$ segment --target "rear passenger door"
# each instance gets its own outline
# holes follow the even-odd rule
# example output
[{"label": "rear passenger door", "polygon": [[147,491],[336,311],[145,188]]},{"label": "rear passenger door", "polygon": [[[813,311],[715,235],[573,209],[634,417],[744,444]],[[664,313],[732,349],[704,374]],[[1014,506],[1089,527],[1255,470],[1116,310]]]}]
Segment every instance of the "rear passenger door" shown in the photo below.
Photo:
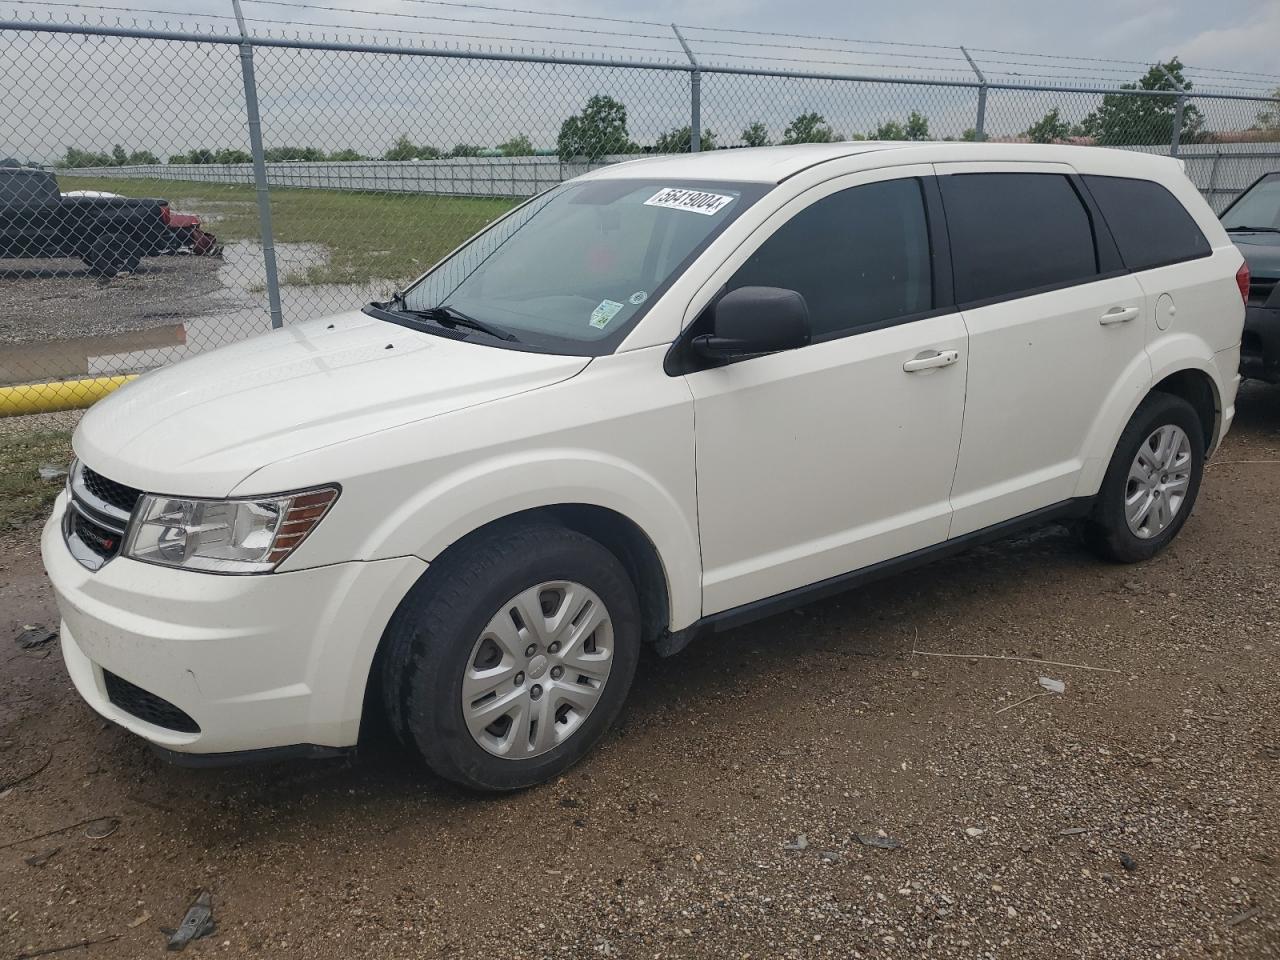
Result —
[{"label": "rear passenger door", "polygon": [[1209,348],[1216,351],[1233,345],[1239,341],[1239,330],[1230,325],[1238,287],[1225,282],[1222,264],[1214,259],[1212,247],[1192,216],[1176,197],[1161,184],[1147,180],[1085,174],[1083,180],[1116,242],[1122,259],[1141,285],[1146,299],[1145,324],[1148,344],[1162,337],[1191,332],[1210,341]]},{"label": "rear passenger door", "polygon": [[1143,317],[1144,294],[1138,282],[1125,271],[1111,236],[1074,170],[1065,165],[1044,163],[960,163],[936,165],[948,225],[956,295],[969,335],[969,367],[962,440],[951,498],[954,514],[951,536],[958,536],[1074,498],[1088,440],[1103,412],[1118,402],[1127,403],[1136,377],[1144,390],[1150,381]]}]

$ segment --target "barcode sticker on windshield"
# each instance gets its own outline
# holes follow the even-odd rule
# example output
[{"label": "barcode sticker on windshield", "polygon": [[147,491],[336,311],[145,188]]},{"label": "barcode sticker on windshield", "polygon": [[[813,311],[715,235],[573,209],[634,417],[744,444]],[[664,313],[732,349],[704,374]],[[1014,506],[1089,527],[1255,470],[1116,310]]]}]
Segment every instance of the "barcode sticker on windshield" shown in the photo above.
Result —
[{"label": "barcode sticker on windshield", "polygon": [[643,203],[647,205],[687,211],[710,216],[715,214],[733,201],[734,197],[707,192],[680,188],[668,187],[660,190]]},{"label": "barcode sticker on windshield", "polygon": [[589,320],[591,326],[598,329],[604,329],[609,323],[623,308],[623,303],[605,299],[593,310]]}]

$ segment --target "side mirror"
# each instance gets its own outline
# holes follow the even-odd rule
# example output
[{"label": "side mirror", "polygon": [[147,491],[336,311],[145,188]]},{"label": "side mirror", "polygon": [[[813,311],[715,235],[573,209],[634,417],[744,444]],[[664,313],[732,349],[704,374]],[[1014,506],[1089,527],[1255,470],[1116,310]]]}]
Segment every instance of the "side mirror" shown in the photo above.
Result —
[{"label": "side mirror", "polygon": [[811,337],[808,308],[803,296],[796,291],[775,287],[749,286],[732,290],[720,298],[712,308],[713,333],[696,337],[692,344],[697,353],[707,359],[722,362],[781,351],[809,345]]}]

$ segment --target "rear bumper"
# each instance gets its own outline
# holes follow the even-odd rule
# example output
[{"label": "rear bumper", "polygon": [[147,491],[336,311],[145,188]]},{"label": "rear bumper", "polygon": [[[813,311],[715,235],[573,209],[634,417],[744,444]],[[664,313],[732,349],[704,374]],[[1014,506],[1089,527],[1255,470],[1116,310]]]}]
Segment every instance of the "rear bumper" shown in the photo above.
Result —
[{"label": "rear bumper", "polygon": [[1261,380],[1272,383],[1280,383],[1280,307],[1254,306],[1246,307],[1244,334],[1242,341],[1240,371],[1244,377]]},{"label": "rear bumper", "polygon": [[303,745],[341,749],[356,744],[370,666],[386,622],[426,564],[413,557],[371,562],[352,562],[264,576],[221,576],[169,569],[116,557],[94,572],[85,568],[70,554],[57,520],[65,506],[64,493],[42,535],[42,554],[61,614],[61,644],[69,676],[80,694],[96,712],[168,751],[187,754],[219,755]]}]

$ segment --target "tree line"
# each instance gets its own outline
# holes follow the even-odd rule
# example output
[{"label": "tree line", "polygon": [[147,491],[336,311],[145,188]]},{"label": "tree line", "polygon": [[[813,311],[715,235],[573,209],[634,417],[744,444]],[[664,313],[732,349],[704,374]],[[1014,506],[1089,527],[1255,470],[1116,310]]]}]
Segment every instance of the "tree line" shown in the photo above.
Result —
[{"label": "tree line", "polygon": [[[535,150],[527,136],[521,135],[512,138],[494,150],[477,145],[459,144],[448,150],[441,150],[428,145],[415,145],[403,134],[380,158],[386,160],[430,160],[487,155],[518,156],[535,155]],[[56,165],[61,168],[77,168],[156,164],[162,162],[153,152],[142,150],[129,152],[117,144],[109,154],[68,146]],[[350,148],[332,151],[311,147],[284,146],[264,149],[265,162],[305,161],[310,162],[346,162],[379,159]],[[252,163],[252,157],[248,151],[237,148],[214,148],[201,147],[168,156],[168,164],[226,165]]]},{"label": "tree line", "polygon": [[[1170,142],[1177,105],[1177,93],[1190,91],[1179,57],[1154,66],[1134,82],[1120,85],[1122,90],[1148,91],[1141,95],[1105,93],[1098,108],[1071,122],[1056,105],[1017,134],[993,135],[988,128],[985,136],[1045,143],[1082,141],[1104,146],[1162,144]],[[693,134],[689,124],[660,133],[652,144],[641,146],[629,134],[627,106],[609,95],[597,94],[589,97],[581,111],[566,118],[560,126],[554,152],[562,161],[622,154],[689,152]],[[930,120],[915,110],[901,120],[891,119],[866,132],[838,132],[822,113],[806,110],[787,123],[777,140],[763,121],[752,121],[740,132],[740,141],[748,147],[852,140],[919,141],[931,139]],[[519,134],[492,148],[461,142],[448,149],[416,143],[405,133],[377,158],[390,161],[429,160],[483,156],[522,157],[539,153],[527,135]],[[68,146],[59,167],[103,167],[161,163],[154,153],[144,150],[127,151],[117,144],[109,154]],[[284,146],[264,150],[266,161],[356,161],[374,158],[349,148],[330,152],[317,148]],[[249,152],[234,148],[196,148],[168,157],[169,164],[244,164],[252,161]],[[1185,143],[1211,141],[1202,111],[1193,103],[1184,103],[1180,140]],[[1262,139],[1280,138],[1280,111],[1269,107],[1258,111],[1246,133]],[[705,129],[698,134],[700,151],[724,148],[716,131]],[[961,140],[977,140],[976,130],[969,128],[960,135]]]}]

